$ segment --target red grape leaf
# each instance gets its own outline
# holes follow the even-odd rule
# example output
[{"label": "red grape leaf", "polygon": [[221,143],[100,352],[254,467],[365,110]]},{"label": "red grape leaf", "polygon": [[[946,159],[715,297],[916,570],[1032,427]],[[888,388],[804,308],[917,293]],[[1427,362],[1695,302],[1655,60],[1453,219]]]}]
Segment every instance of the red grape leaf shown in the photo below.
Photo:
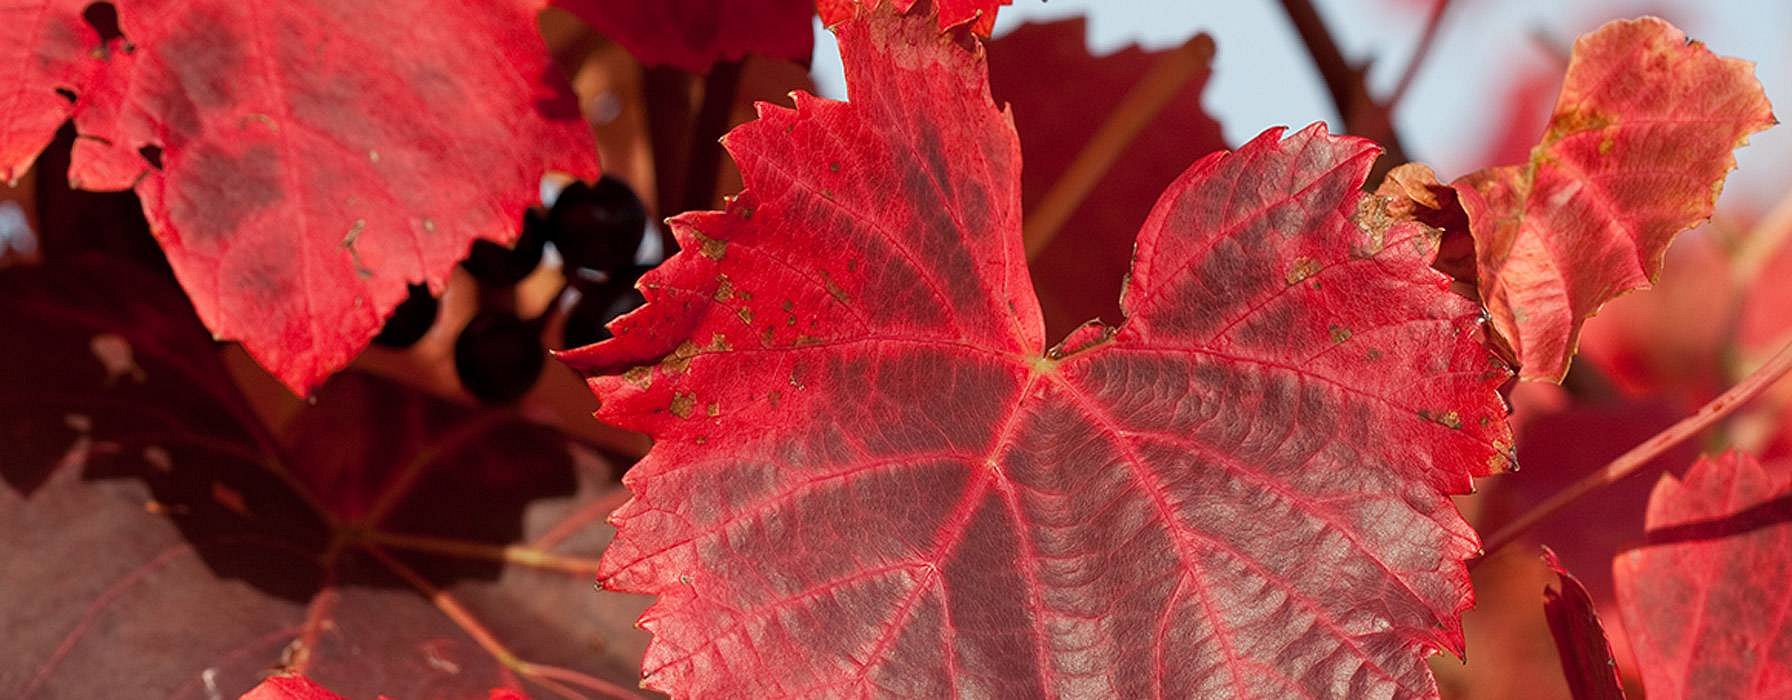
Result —
[{"label": "red grape leaf", "polygon": [[1238,150],[1204,157],[1175,182],[1143,226],[1119,327],[1085,326],[1048,353],[1021,251],[1018,141],[1008,116],[990,100],[980,45],[961,30],[941,37],[930,12],[893,13],[886,5],[837,25],[851,103],[797,94],[795,109],[770,106],[726,138],[748,186],[724,212],[688,213],[671,222],[684,250],[643,280],[648,305],[613,324],[617,339],[562,355],[594,377],[601,419],[654,436],[653,451],[625,477],[635,497],[612,517],[621,530],[602,563],[605,586],[660,596],[639,623],[655,635],[643,665],[646,685],[682,694],[1115,695],[1433,695],[1425,654],[1462,647],[1458,614],[1472,602],[1463,562],[1478,542],[1446,496],[1507,465],[1510,441],[1496,387],[1510,375],[1481,345],[1478,306],[1445,291],[1447,280],[1427,267],[1436,241],[1425,227],[1389,219],[1359,190],[1378,149],[1363,139],[1271,129]]},{"label": "red grape leaf", "polygon": [[1578,39],[1549,128],[1526,164],[1491,167],[1456,181],[1476,244],[1480,291],[1496,329],[1517,352],[1523,379],[1559,382],[1566,372],[1583,321],[1622,292],[1649,286],[1659,273],[1664,252],[1676,234],[1710,217],[1725,176],[1735,163],[1732,153],[1749,135],[1776,123],[1750,62],[1719,57],[1660,18],[1614,21]]},{"label": "red grape leaf", "polygon": [[[1210,72],[1202,69],[1123,151],[1118,166],[1091,192],[1060,234],[1029,263],[1049,337],[1062,337],[1081,323],[1098,318],[1112,324],[1120,321],[1117,295],[1131,261],[1132,233],[1137,231],[1164,189],[1198,158],[1226,147],[1218,123],[1202,111],[1200,100]],[[1096,58],[1085,45],[1086,20],[1077,18],[1043,24],[1027,24],[987,44],[991,89],[998,103],[1006,103],[1013,113],[1027,163],[1021,174],[1023,211],[1034,211],[1109,116],[1107,111],[1090,105],[1116,106],[1166,52],[1146,52],[1134,46]]]},{"label": "red grape leaf", "polygon": [[56,91],[60,88],[71,90],[87,83],[97,66],[87,54],[101,43],[98,34],[80,15],[89,0],[0,0],[0,67],[0,130],[0,182],[16,182],[28,169],[72,111],[73,102]]},{"label": "red grape leaf", "polygon": [[350,697],[484,697],[489,689],[523,683],[550,696],[556,686],[575,683],[606,690],[631,677],[646,640],[628,626],[642,606],[616,596],[592,596],[589,580],[609,529],[592,523],[622,499],[605,460],[503,412],[476,414],[356,373],[336,377],[276,435],[261,426],[178,290],[149,271],[85,259],[61,268],[0,270],[0,412],[0,629],[0,697],[111,697],[126,678],[135,696],[234,698],[272,669],[300,670]]},{"label": "red grape leaf", "polygon": [[[931,6],[937,14],[939,27],[945,29],[968,23],[972,32],[987,38],[993,30],[997,12],[1001,6],[1010,5],[1013,0],[936,0]],[[817,0],[816,4],[822,21],[830,27],[853,17],[859,5],[867,0]],[[898,12],[909,12],[917,4],[917,0],[891,0]],[[873,5],[884,2],[885,0],[868,0]]]},{"label": "red grape leaf", "polygon": [[1656,484],[1647,513],[1648,545],[1622,554],[1612,562],[1620,606],[1649,698],[1783,697],[1792,692],[1792,587],[1786,584],[1792,577],[1792,463],[1780,462],[1764,466],[1751,456],[1733,451],[1717,458],[1700,458],[1680,481],[1666,475]]},{"label": "red grape leaf", "polygon": [[719,60],[738,60],[750,54],[807,62],[813,53],[815,4],[810,0],[553,0],[554,4],[574,14],[601,33],[623,45],[642,65],[666,65],[702,74]]},{"label": "red grape leaf", "polygon": [[1621,700],[1625,697],[1612,652],[1590,596],[1577,579],[1564,568],[1548,548],[1543,549],[1544,563],[1559,577],[1554,588],[1546,587],[1544,591],[1544,606],[1547,619],[1561,662],[1564,675],[1575,700]]},{"label": "red grape leaf", "polygon": [[[122,38],[101,47],[91,29],[75,41],[62,36],[81,22],[78,5],[44,4],[40,43],[25,47],[44,62],[86,62],[94,75],[83,83],[62,70],[55,86],[43,84],[47,70],[0,73],[0,94],[55,95],[54,86],[79,93],[74,115],[79,132],[70,179],[89,189],[135,189],[172,265],[213,335],[240,340],[253,356],[296,392],[305,393],[363,349],[414,281],[438,288],[475,238],[507,242],[515,237],[523,208],[537,200],[541,175],[551,169],[590,179],[598,174],[595,148],[569,89],[547,55],[533,22],[542,0],[470,3],[328,1],[319,3],[118,0]],[[41,147],[48,132],[29,120],[26,132],[0,132],[5,153]]]}]

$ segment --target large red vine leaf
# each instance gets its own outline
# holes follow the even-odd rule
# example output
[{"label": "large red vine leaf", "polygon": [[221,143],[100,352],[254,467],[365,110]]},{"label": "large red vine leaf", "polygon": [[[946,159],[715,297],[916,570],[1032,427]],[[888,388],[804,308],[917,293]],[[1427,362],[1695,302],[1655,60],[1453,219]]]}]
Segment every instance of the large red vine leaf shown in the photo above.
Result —
[{"label": "large red vine leaf", "polygon": [[697,73],[704,73],[719,60],[738,60],[750,54],[807,62],[813,52],[812,20],[817,9],[814,0],[553,0],[555,5],[571,12],[622,46],[644,65],[667,65]]},{"label": "large red vine leaf", "polygon": [[269,430],[232,384],[217,349],[175,288],[149,272],[107,261],[82,260],[53,268],[0,270],[0,407],[0,629],[0,697],[115,697],[124,678],[133,697],[235,697],[275,668],[300,671],[348,696],[483,698],[493,687],[525,687],[545,698],[582,683],[587,695],[629,686],[645,640],[628,625],[641,606],[617,596],[592,596],[589,580],[609,530],[595,522],[620,500],[607,462],[505,412],[476,414],[352,372],[333,379],[277,433]]},{"label": "large red vine leaf", "polygon": [[1792,463],[1780,462],[1764,466],[1749,455],[1732,452],[1714,459],[1702,457],[1680,481],[1665,475],[1657,484],[1647,511],[1648,545],[1620,555],[1613,563],[1620,606],[1649,698],[1783,697],[1792,692],[1792,587],[1786,584],[1792,577]]},{"label": "large red vine leaf", "polygon": [[1362,139],[1331,137],[1318,125],[1289,136],[1273,128],[1236,151],[1203,158],[1172,185],[1141,231],[1120,327],[1087,326],[1048,353],[1020,246],[1019,146],[1009,118],[989,98],[981,48],[962,31],[941,35],[929,12],[894,13],[885,5],[837,26],[852,102],[797,95],[795,109],[770,106],[726,139],[748,187],[724,212],[688,213],[672,221],[685,250],[644,280],[647,307],[612,324],[618,339],[564,355],[575,366],[610,373],[593,379],[604,420],[652,434],[656,447],[626,478],[636,495],[612,517],[621,530],[602,562],[605,586],[660,596],[640,624],[656,635],[643,664],[647,685],[683,694],[740,696],[884,693],[932,697],[955,695],[1431,695],[1424,655],[1462,646],[1458,615],[1472,600],[1462,562],[1478,545],[1447,497],[1509,462],[1505,408],[1494,389],[1509,375],[1480,345],[1477,306],[1452,294],[1428,264],[1436,238],[1417,224],[1391,221],[1359,188],[1379,149]]},{"label": "large red vine leaf", "polygon": [[[1202,111],[1200,98],[1210,72],[1203,68],[1180,88],[1175,97],[1123,150],[1118,167],[1093,190],[1055,238],[1028,263],[1049,336],[1060,337],[1092,318],[1116,324],[1120,319],[1117,296],[1131,262],[1132,234],[1139,228],[1164,189],[1198,158],[1226,147],[1218,123]],[[1043,24],[1027,24],[987,44],[991,90],[997,102],[1009,105],[1027,160],[1021,175],[1023,211],[1034,211],[1109,117],[1108,108],[1114,108],[1164,54],[1133,47],[1096,57],[1085,46],[1086,20],[1078,18]]]},{"label": "large red vine leaf", "polygon": [[[116,4],[123,37],[101,45],[92,29],[67,38],[81,22],[79,3],[37,3],[39,21],[23,39],[41,69],[0,73],[0,95],[20,94],[40,103],[59,89],[78,95],[73,114],[80,133],[69,176],[83,188],[137,190],[153,228],[200,316],[217,337],[240,340],[253,356],[296,392],[305,393],[361,350],[414,281],[441,288],[450,269],[476,237],[506,242],[514,238],[523,208],[537,200],[541,175],[550,169],[592,179],[598,172],[594,146],[570,91],[549,60],[533,22],[543,0],[488,2],[320,2],[119,0]],[[41,148],[55,122],[39,110],[18,118],[30,129],[0,131],[4,154]]]},{"label": "large red vine leaf", "polygon": [[1497,330],[1517,352],[1523,379],[1560,381],[1566,372],[1583,321],[1622,292],[1649,286],[1659,273],[1664,252],[1676,234],[1710,217],[1726,173],[1736,165],[1732,153],[1748,136],[1776,122],[1750,62],[1719,57],[1663,20],[1647,18],[1614,22],[1578,39],[1550,125],[1528,163],[1487,168],[1456,181],[1475,242],[1480,290]]}]

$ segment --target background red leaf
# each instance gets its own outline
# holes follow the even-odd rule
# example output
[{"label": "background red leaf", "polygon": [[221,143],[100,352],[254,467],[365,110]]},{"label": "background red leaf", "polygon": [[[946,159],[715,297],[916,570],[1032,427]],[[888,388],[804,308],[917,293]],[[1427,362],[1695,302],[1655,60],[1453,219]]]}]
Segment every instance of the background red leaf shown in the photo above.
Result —
[{"label": "background red leaf", "polygon": [[314,407],[295,404],[264,418],[232,384],[230,371],[177,289],[136,267],[91,259],[0,274],[0,413],[0,625],[9,631],[0,644],[0,697],[107,697],[127,678],[134,693],[162,697],[235,696],[273,669],[300,671],[350,697],[485,697],[490,688],[524,685],[544,696],[609,695],[631,686],[644,640],[628,623],[641,606],[617,596],[592,594],[590,580],[609,529],[593,524],[619,501],[609,460],[506,411],[472,412],[360,374],[343,374],[319,390]]},{"label": "background red leaf", "polygon": [[643,668],[648,686],[688,694],[1119,694],[1434,694],[1425,654],[1462,646],[1457,616],[1471,599],[1462,563],[1477,543],[1446,497],[1509,462],[1504,406],[1494,389],[1509,376],[1480,345],[1477,306],[1446,291],[1446,280],[1427,267],[1436,242],[1419,226],[1377,218],[1359,190],[1378,150],[1314,127],[1284,139],[1280,129],[1189,168],[1143,225],[1120,327],[1087,326],[1047,353],[1020,249],[1018,139],[989,97],[979,48],[960,32],[941,42],[931,15],[884,13],[838,25],[851,103],[797,96],[795,109],[771,107],[727,138],[748,186],[727,211],[686,214],[672,221],[684,250],[642,283],[649,305],[616,323],[617,340],[566,354],[572,364],[617,373],[593,379],[604,420],[654,435],[657,446],[626,478],[636,496],[612,517],[622,533],[604,558],[604,585],[661,597],[640,622],[655,635]]},{"label": "background red leaf", "polygon": [[1663,254],[1676,234],[1710,217],[1725,174],[1734,167],[1733,149],[1775,121],[1750,62],[1718,57],[1661,19],[1646,18],[1610,23],[1578,40],[1550,126],[1528,164],[1492,167],[1464,177],[1456,183],[1476,241],[1480,291],[1497,329],[1517,352],[1525,379],[1560,381],[1575,350],[1581,324],[1606,302],[1626,291],[1649,286],[1660,271]]},{"label": "background red leaf", "polygon": [[[121,0],[116,9],[123,36],[106,49],[82,52],[94,77],[75,86],[78,138],[69,177],[85,188],[136,189],[170,262],[214,336],[240,340],[254,357],[301,395],[360,351],[415,281],[440,289],[449,270],[476,237],[506,242],[515,237],[522,209],[537,200],[540,177],[551,169],[590,179],[597,175],[595,148],[565,81],[555,72],[535,28],[538,0],[497,2],[306,3]],[[52,32],[28,49],[55,61],[73,62],[72,44]],[[39,75],[6,76],[0,94],[42,94]],[[46,7],[45,25],[63,28],[82,20],[61,3]],[[43,144],[34,126],[24,148],[8,140],[8,152]]]},{"label": "background red leaf", "polygon": [[1792,589],[1786,582],[1792,579],[1792,462],[1763,465],[1747,454],[1731,452],[1720,457],[1699,459],[1681,480],[1665,475],[1656,485],[1647,513],[1648,545],[1622,554],[1613,563],[1619,602],[1650,698],[1779,697],[1792,689]]},{"label": "background red leaf", "polygon": [[[1211,71],[1203,69],[1179,89],[1175,97],[1123,151],[1116,167],[1086,199],[1056,237],[1028,263],[1049,337],[1061,338],[1083,322],[1099,318],[1112,325],[1120,321],[1118,294],[1131,261],[1133,237],[1165,188],[1197,158],[1226,147],[1219,124],[1201,110],[1201,95]],[[1034,211],[1125,96],[1165,52],[1130,47],[1097,58],[1085,46],[1086,20],[1076,18],[1043,24],[1027,24],[987,44],[991,90],[998,104],[1008,104],[1027,159],[1021,176],[1024,211]]]},{"label": "background red leaf", "polygon": [[554,0],[554,4],[575,14],[603,34],[623,45],[641,64],[651,66],[666,65],[702,74],[719,60],[739,60],[750,54],[807,62],[814,51],[812,22],[816,7],[813,0]]}]

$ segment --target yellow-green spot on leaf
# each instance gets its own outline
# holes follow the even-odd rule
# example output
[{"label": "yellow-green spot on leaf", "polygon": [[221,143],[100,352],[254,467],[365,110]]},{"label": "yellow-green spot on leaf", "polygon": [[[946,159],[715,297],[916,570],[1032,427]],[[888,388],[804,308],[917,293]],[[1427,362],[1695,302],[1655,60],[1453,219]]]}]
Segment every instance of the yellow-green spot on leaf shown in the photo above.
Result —
[{"label": "yellow-green spot on leaf", "polygon": [[1459,429],[1463,426],[1459,414],[1453,410],[1435,412],[1421,409],[1416,411],[1421,419],[1440,424],[1451,429]]},{"label": "yellow-green spot on leaf", "polygon": [[1347,328],[1339,325],[1334,324],[1329,327],[1329,332],[1330,338],[1333,343],[1343,343],[1349,340],[1352,336],[1352,332]]},{"label": "yellow-green spot on leaf", "polygon": [[702,349],[694,343],[688,340],[681,343],[674,351],[661,361],[660,367],[668,373],[680,373],[686,370],[692,358],[702,353]]},{"label": "yellow-green spot on leaf", "polygon": [[826,272],[822,272],[821,277],[827,291],[833,298],[842,303],[847,303],[849,300],[849,296],[842,288],[838,286]]},{"label": "yellow-green spot on leaf", "polygon": [[732,300],[735,295],[735,289],[730,279],[725,275],[718,275],[718,285],[712,296],[715,302],[727,302]]},{"label": "yellow-green spot on leaf", "polygon": [[652,368],[644,366],[637,366],[627,371],[622,375],[624,380],[630,384],[640,389],[645,389],[650,388],[652,381]]},{"label": "yellow-green spot on leaf", "polygon": [[1319,272],[1321,268],[1319,262],[1311,258],[1302,256],[1297,258],[1285,277],[1287,284],[1292,285],[1308,279]]},{"label": "yellow-green spot on leaf", "polygon": [[699,254],[708,259],[718,261],[723,260],[727,247],[727,242],[709,238],[700,232],[693,230],[692,235],[699,243],[698,250]]},{"label": "yellow-green spot on leaf", "polygon": [[696,403],[696,399],[693,394],[680,392],[676,393],[670,404],[669,409],[672,414],[682,419],[688,419],[693,413]]}]

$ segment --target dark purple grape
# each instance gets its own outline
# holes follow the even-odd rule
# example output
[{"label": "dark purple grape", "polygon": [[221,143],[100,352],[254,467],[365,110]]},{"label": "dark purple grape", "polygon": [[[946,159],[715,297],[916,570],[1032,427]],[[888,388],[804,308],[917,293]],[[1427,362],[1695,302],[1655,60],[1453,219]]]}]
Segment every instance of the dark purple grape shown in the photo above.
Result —
[{"label": "dark purple grape", "polygon": [[609,339],[612,335],[606,326],[610,321],[641,306],[645,301],[639,291],[634,288],[635,279],[639,276],[639,270],[634,270],[605,284],[581,290],[580,296],[567,314],[562,332],[563,348],[575,348]]},{"label": "dark purple grape", "polygon": [[583,276],[576,273],[580,268],[600,272],[610,278],[620,277],[632,267],[646,230],[647,214],[644,205],[629,186],[614,177],[605,176],[592,186],[576,181],[559,194],[550,213],[554,243],[564,259],[568,279],[577,280]]},{"label": "dark purple grape", "polygon": [[513,247],[507,247],[484,240],[476,240],[472,246],[468,256],[461,264],[480,284],[498,287],[513,286],[530,275],[540,264],[547,236],[545,230],[547,223],[544,214],[529,209],[525,214],[521,232]]},{"label": "dark purple grape", "polygon": [[518,399],[532,387],[542,372],[546,357],[537,327],[509,312],[482,311],[472,319],[457,338],[454,354],[456,372],[464,388],[472,395],[486,403],[506,403]]},{"label": "dark purple grape", "polygon": [[430,294],[427,285],[411,284],[406,299],[398,305],[381,330],[372,342],[386,347],[401,348],[409,347],[422,338],[433,325],[438,315],[439,301]]}]

